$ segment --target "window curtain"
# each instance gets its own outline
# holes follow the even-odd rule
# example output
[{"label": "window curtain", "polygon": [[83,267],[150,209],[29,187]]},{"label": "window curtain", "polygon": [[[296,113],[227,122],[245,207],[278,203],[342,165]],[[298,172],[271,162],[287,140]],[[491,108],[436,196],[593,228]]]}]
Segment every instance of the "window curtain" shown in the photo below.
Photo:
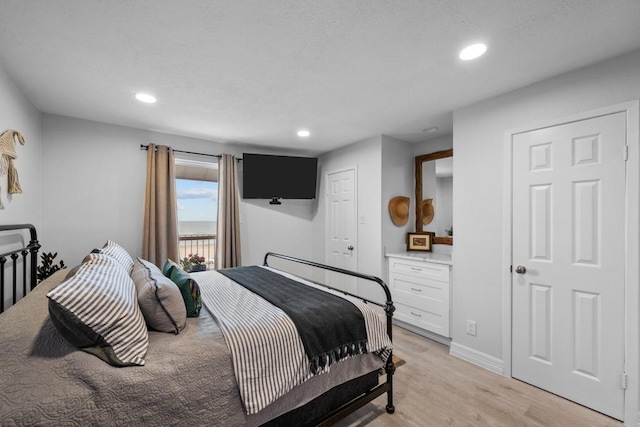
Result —
[{"label": "window curtain", "polygon": [[178,245],[177,214],[174,153],[170,147],[152,144],[148,145],[147,156],[146,187],[144,205],[143,242],[142,257],[161,267],[169,258],[177,262],[179,258]]},{"label": "window curtain", "polygon": [[237,179],[237,162],[234,155],[223,154],[220,160],[219,167],[218,190],[218,206],[217,225],[216,248],[216,268],[227,268],[241,265],[241,252],[240,235],[239,212],[239,193]]}]

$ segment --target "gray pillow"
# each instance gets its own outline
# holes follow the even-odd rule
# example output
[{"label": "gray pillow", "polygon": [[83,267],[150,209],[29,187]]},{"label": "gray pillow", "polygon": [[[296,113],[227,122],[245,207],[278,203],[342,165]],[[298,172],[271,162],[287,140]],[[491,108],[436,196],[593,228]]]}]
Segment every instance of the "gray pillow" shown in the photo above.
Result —
[{"label": "gray pillow", "polygon": [[147,324],[153,329],[164,332],[172,332],[177,334],[186,326],[186,310],[180,290],[175,283],[163,275],[159,268],[148,261],[137,258],[134,264],[131,276],[136,286],[139,305],[144,315]]},{"label": "gray pillow", "polygon": [[109,257],[102,257],[87,260],[78,270],[76,274],[56,287],[47,294],[49,301],[49,311],[52,322],[64,338],[75,346],[104,360],[111,365],[118,366],[144,365],[148,344],[148,334],[143,315],[138,304],[135,284],[131,278],[117,261]]}]

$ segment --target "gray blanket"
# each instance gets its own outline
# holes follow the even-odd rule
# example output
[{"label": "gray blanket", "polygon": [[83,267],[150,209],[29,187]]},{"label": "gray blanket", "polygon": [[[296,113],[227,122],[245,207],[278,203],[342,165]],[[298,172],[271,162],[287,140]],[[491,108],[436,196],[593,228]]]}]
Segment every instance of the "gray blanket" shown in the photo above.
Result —
[{"label": "gray blanket", "polygon": [[379,359],[362,357],[354,358],[340,364],[340,369],[332,369],[331,376],[323,375],[312,378],[257,414],[248,417],[243,409],[235,381],[229,349],[214,319],[203,309],[199,318],[188,318],[186,329],[178,335],[150,331],[150,343],[145,366],[139,367],[116,368],[87,353],[77,350],[65,341],[50,322],[45,294],[66,276],[64,269],[42,283],[30,294],[0,316],[0,426],[73,425],[182,425],[223,426],[258,425],[308,401],[315,396],[348,379],[379,368]]}]

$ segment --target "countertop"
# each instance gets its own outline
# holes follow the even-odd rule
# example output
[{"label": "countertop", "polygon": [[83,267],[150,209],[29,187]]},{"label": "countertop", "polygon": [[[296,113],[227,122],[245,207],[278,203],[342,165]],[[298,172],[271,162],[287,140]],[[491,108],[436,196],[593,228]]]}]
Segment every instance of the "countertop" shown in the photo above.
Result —
[{"label": "countertop", "polygon": [[392,257],[405,259],[412,260],[416,260],[436,263],[449,265],[453,265],[452,258],[450,254],[437,253],[431,252],[396,252],[394,253],[388,253],[384,255],[387,257]]}]

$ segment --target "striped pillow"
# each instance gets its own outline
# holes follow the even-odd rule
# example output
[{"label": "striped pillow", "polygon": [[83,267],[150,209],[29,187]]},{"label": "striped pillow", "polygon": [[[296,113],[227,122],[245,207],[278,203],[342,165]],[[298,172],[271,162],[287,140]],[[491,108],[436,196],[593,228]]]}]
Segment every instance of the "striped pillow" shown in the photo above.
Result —
[{"label": "striped pillow", "polygon": [[144,318],[138,304],[135,285],[131,278],[118,262],[112,259],[102,257],[89,260],[82,265],[76,274],[56,287],[47,294],[49,301],[49,311],[52,321],[60,333],[73,345],[104,360],[111,365],[118,366],[143,365],[148,346],[148,334]]},{"label": "striped pillow", "polygon": [[132,258],[126,250],[115,242],[108,240],[103,247],[99,249],[99,253],[106,254],[112,257],[118,261],[130,275],[134,263]]}]

